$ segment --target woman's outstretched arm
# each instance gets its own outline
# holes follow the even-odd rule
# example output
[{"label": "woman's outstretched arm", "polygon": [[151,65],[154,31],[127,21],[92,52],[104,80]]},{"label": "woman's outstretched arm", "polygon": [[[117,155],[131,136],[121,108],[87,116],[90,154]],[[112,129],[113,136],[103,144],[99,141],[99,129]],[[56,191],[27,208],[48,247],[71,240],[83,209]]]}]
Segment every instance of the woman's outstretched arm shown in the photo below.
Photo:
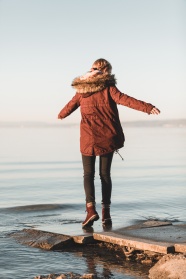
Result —
[{"label": "woman's outstretched arm", "polygon": [[132,97],[120,92],[117,87],[113,86],[114,87],[110,87],[110,94],[112,98],[117,104],[122,104],[120,105],[126,106],[130,108],[144,112],[150,114],[159,114],[160,112],[160,110],[158,109],[153,105],[149,103],[143,102],[145,101],[138,100]]},{"label": "woman's outstretched arm", "polygon": [[78,99],[77,93],[65,106],[60,112],[58,115],[58,119],[62,119],[68,116],[78,108],[80,104],[79,101],[79,97]]}]

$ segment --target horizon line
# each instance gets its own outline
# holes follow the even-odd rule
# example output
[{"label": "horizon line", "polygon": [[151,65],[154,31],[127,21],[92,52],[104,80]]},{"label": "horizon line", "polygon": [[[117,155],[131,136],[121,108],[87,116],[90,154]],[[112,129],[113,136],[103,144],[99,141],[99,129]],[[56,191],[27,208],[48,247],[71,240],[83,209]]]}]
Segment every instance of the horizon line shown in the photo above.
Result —
[{"label": "horizon line", "polygon": [[[1,121],[0,119],[0,127],[22,127],[26,126],[31,127],[60,127],[61,125],[66,127],[70,126],[69,127],[80,125],[80,122],[74,122],[66,123],[58,121],[54,122],[34,121],[33,120],[31,121],[28,120],[24,121],[19,120],[17,121]],[[186,126],[186,118],[182,118],[176,119],[159,119],[141,120],[121,121],[121,125],[128,126],[141,126],[139,125],[146,126],[151,126],[152,123],[155,123],[152,125],[161,126]]]}]

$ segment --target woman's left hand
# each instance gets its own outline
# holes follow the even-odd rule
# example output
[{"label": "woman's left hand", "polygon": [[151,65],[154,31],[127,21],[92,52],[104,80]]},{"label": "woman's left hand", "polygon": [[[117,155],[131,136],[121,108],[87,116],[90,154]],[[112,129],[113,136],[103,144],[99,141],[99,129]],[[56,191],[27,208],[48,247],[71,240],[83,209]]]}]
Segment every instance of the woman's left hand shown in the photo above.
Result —
[{"label": "woman's left hand", "polygon": [[158,108],[154,107],[150,112],[150,114],[156,114],[156,115],[160,114],[160,110]]}]

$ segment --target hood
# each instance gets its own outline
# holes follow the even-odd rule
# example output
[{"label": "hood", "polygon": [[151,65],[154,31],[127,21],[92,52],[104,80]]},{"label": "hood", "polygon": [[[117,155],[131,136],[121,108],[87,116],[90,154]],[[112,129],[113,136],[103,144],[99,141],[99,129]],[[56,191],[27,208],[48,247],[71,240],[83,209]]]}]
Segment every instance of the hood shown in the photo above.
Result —
[{"label": "hood", "polygon": [[97,74],[99,75],[89,77],[85,79],[83,79],[80,77],[75,78],[72,82],[71,86],[75,89],[77,93],[92,93],[103,90],[105,88],[109,86],[113,86],[116,85],[116,80],[114,75],[104,74]]}]

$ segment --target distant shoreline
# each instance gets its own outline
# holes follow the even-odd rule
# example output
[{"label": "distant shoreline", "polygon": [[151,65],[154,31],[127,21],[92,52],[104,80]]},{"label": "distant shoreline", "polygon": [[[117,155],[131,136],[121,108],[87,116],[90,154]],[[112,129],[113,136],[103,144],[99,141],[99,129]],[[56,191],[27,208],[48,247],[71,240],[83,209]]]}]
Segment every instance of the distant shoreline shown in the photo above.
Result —
[{"label": "distant shoreline", "polygon": [[[59,121],[56,123],[40,122],[22,121],[12,122],[0,121],[0,128],[17,128],[15,127],[24,128],[29,128],[33,127],[38,128],[57,128],[62,126],[67,128],[79,126],[79,123],[63,123]],[[131,121],[121,122],[122,126],[125,127],[186,127],[186,119],[170,119],[168,120],[158,120],[138,121]]]}]

